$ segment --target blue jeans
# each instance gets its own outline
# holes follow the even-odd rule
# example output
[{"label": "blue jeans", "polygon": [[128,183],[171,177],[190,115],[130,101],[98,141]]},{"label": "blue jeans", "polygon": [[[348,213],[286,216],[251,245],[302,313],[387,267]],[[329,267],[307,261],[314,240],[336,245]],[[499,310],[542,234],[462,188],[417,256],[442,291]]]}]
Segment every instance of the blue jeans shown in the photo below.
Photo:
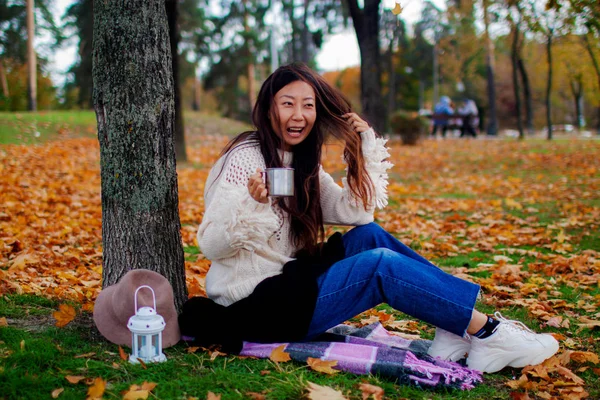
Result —
[{"label": "blue jeans", "polygon": [[322,275],[318,278],[319,292],[315,309],[306,339],[312,339],[328,329],[384,302],[395,309],[463,337],[470,322],[479,290],[479,286],[446,273],[403,244],[375,223],[371,223],[366,225],[355,227],[343,236],[345,248],[345,258],[334,264]]}]

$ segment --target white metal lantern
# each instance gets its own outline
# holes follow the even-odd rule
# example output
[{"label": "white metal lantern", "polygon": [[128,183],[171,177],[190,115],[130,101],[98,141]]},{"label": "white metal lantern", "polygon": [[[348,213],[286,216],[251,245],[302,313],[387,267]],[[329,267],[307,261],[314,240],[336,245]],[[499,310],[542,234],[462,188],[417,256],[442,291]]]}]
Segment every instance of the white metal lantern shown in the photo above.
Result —
[{"label": "white metal lantern", "polygon": [[[150,286],[144,285],[137,288],[134,295],[135,313],[128,321],[128,328],[132,333],[132,353],[129,358],[130,362],[136,364],[140,360],[146,363],[166,361],[166,357],[162,352],[162,332],[166,325],[163,317],[157,314],[156,309],[156,298],[153,290]],[[145,288],[150,289],[153,297],[154,307],[143,307],[138,310],[137,303],[137,295],[139,290]]]}]

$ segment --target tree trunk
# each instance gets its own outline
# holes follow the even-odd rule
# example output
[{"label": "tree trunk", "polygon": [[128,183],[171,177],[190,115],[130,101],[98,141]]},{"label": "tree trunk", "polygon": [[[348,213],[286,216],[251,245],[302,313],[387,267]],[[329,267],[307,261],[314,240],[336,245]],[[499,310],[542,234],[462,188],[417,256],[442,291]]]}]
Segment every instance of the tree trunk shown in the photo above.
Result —
[{"label": "tree trunk", "polygon": [[[250,46],[252,44],[248,41],[246,41],[246,52],[248,64],[247,65],[248,94],[248,98],[250,110],[252,110],[256,99],[256,92],[255,69],[253,52]],[[246,32],[250,32],[250,28],[248,24],[248,19],[247,0],[244,0],[244,28]]]},{"label": "tree trunk", "polygon": [[309,63],[310,59],[309,52],[309,39],[310,33],[307,22],[308,16],[308,12],[310,0],[304,0],[303,26],[302,27],[302,37],[301,41],[302,47],[301,52],[302,58],[302,62]]},{"label": "tree trunk", "polygon": [[[588,34],[584,35],[584,39],[586,43],[586,48],[591,58],[594,69],[597,77],[599,90],[600,90],[600,64],[596,58],[595,54],[594,54],[593,50]],[[600,104],[597,110],[597,134],[600,135]]]},{"label": "tree trunk", "polygon": [[363,10],[358,7],[357,0],[347,0],[357,37],[360,51],[361,63],[361,101],[363,113],[371,125],[379,132],[383,132],[385,125],[385,108],[382,96],[381,71],[381,59],[379,41],[379,10],[380,0],[365,0]]},{"label": "tree trunk", "polygon": [[529,134],[534,134],[533,115],[533,101],[531,93],[531,88],[527,72],[525,68],[523,60],[519,53],[519,57],[517,61],[522,84],[523,86],[523,92],[525,107],[525,125]]},{"label": "tree trunk", "polygon": [[180,40],[180,34],[178,24],[179,4],[179,0],[167,0],[165,3],[168,22],[173,75],[174,91],[175,118],[174,125],[174,138],[176,159],[179,163],[187,161],[186,145],[185,140],[185,130],[181,102],[181,90],[179,78],[179,59],[178,44]]},{"label": "tree trunk", "polygon": [[489,25],[488,0],[483,0],[484,21],[485,27],[486,53],[487,86],[489,110],[488,115],[487,135],[496,135],[498,130],[497,114],[496,109],[495,86],[495,74],[494,47],[493,42],[489,34]]},{"label": "tree trunk", "polygon": [[546,93],[546,115],[548,131],[547,139],[552,140],[553,135],[553,131],[551,113],[551,103],[552,81],[553,75],[552,52],[552,36],[553,34],[551,30],[547,36],[547,57],[548,73]]},{"label": "tree trunk", "polygon": [[[388,51],[388,84],[387,115],[391,116],[394,111],[396,107],[395,102],[395,95],[396,75],[393,50],[394,43],[394,39],[392,39],[389,46]],[[389,129],[389,117],[387,127]],[[394,36],[395,39],[395,33]]]},{"label": "tree trunk", "polygon": [[4,66],[4,62],[1,58],[0,61],[0,84],[1,84],[4,97],[8,99],[10,95],[8,83],[6,73]]},{"label": "tree trunk", "polygon": [[515,99],[515,107],[517,122],[517,128],[519,132],[519,139],[523,140],[525,136],[522,121],[521,99],[518,75],[518,58],[519,38],[520,34],[519,23],[513,23],[513,38],[511,55],[512,63],[512,72],[513,84]]},{"label": "tree trunk", "polygon": [[101,162],[103,262],[103,288],[115,283],[130,269],[148,269],[160,273],[169,280],[173,288],[176,306],[179,311],[187,297],[178,205],[177,174],[173,141],[175,108],[173,91],[174,87],[166,11],[163,0],[130,0],[126,2],[110,2],[96,0],[94,20],[94,104],[97,120]]},{"label": "tree trunk", "polygon": [[581,73],[578,73],[574,78],[570,80],[570,86],[574,101],[576,120],[576,125],[579,131],[585,127],[585,119],[583,113],[583,77]]},{"label": "tree trunk", "polygon": [[194,93],[192,105],[192,109],[195,111],[199,111],[200,110],[201,100],[201,83],[199,79],[195,76],[194,79]]},{"label": "tree trunk", "polygon": [[27,54],[28,76],[28,111],[37,111],[37,63],[35,50],[34,46],[35,32],[34,4],[34,0],[27,0],[26,10],[27,20],[27,33],[28,37],[27,42]]}]

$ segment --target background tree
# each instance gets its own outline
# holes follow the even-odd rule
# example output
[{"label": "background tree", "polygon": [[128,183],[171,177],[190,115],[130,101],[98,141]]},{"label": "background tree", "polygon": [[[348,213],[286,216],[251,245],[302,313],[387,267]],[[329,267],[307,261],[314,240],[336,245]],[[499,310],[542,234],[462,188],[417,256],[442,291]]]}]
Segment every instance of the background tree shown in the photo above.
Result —
[{"label": "background tree", "polygon": [[178,192],[173,143],[174,115],[173,75],[165,4],[160,0],[131,0],[125,3],[96,0],[94,4],[94,106],[96,111],[101,160],[103,262],[103,288],[116,283],[128,270],[143,268],[153,270],[165,276],[172,283],[177,308],[180,309],[187,296],[178,209]]},{"label": "background tree", "polygon": [[376,130],[383,131],[386,119],[384,102],[383,102],[381,77],[382,77],[380,48],[379,37],[380,0],[364,0],[362,9],[358,4],[357,0],[346,0],[352,19],[359,46],[361,65],[361,96],[362,110],[370,124],[372,124]]}]

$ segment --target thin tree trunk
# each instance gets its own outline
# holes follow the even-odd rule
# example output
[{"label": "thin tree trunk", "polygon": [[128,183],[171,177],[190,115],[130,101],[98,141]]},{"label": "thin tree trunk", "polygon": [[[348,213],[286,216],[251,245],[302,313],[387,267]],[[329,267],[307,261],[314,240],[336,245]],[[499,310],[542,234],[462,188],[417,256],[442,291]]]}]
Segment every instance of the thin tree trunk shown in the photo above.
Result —
[{"label": "thin tree trunk", "polygon": [[[600,64],[597,59],[594,53],[588,34],[584,35],[584,39],[586,43],[586,48],[591,59],[597,78],[599,91],[600,89]],[[600,135],[600,104],[597,110],[597,134]]]},{"label": "thin tree trunk", "polygon": [[552,51],[552,37],[553,33],[550,31],[547,37],[547,55],[548,73],[546,93],[546,117],[547,121],[548,133],[547,139],[552,141],[553,135],[553,131],[551,113],[551,102],[552,82],[553,74]]},{"label": "thin tree trunk", "polygon": [[361,10],[358,5],[357,0],[347,0],[355,29],[359,45],[361,60],[361,101],[363,112],[371,125],[379,132],[383,132],[386,118],[385,113],[386,112],[382,97],[381,70],[381,60],[379,40],[379,10],[380,0],[365,0],[363,9]]},{"label": "thin tree trunk", "polygon": [[[248,63],[247,68],[248,92],[248,99],[251,110],[253,108],[256,97],[255,64],[254,66],[253,54],[250,47],[250,42],[246,42],[246,50]],[[248,24],[248,19],[247,0],[244,0],[244,28],[246,32],[250,32],[250,28]]]},{"label": "thin tree trunk", "polygon": [[2,86],[2,89],[4,97],[8,99],[10,95],[8,83],[6,73],[4,66],[4,62],[1,58],[0,61],[0,82]]},{"label": "thin tree trunk", "polygon": [[34,4],[34,0],[27,0],[26,10],[27,20],[27,33],[28,37],[27,44],[28,86],[28,107],[29,111],[37,111],[37,63],[35,50],[34,46],[35,32]]},{"label": "thin tree trunk", "polygon": [[301,38],[302,47],[301,51],[302,57],[302,62],[309,63],[310,59],[309,54],[309,37],[310,33],[307,22],[308,16],[308,12],[310,0],[304,0],[303,26],[302,27],[302,40]]},{"label": "thin tree trunk", "polygon": [[515,100],[515,107],[517,122],[517,128],[519,132],[519,139],[523,140],[525,136],[522,121],[521,99],[518,75],[518,58],[519,38],[520,34],[519,23],[513,23],[513,38],[511,55],[512,63],[512,72],[513,84]]},{"label": "thin tree trunk", "polygon": [[[390,42],[388,50],[388,88],[387,115],[391,116],[394,111],[396,107],[395,102],[395,87],[396,75],[393,50],[395,34],[394,32],[394,37]],[[388,122],[389,124],[389,117]]]},{"label": "thin tree trunk", "polygon": [[525,68],[523,60],[519,53],[519,57],[517,61],[522,85],[523,85],[523,92],[525,107],[525,126],[529,134],[534,134],[533,115],[533,101],[531,93],[531,88],[530,83],[527,72]]},{"label": "thin tree trunk", "polygon": [[174,292],[176,306],[179,311],[187,298],[178,206],[177,175],[173,140],[175,110],[172,65],[165,5],[163,0],[131,0],[124,2],[96,0],[94,4],[94,104],[97,120],[101,159],[103,268],[103,288],[114,284],[130,269],[148,269],[160,273],[170,281]]},{"label": "thin tree trunk", "polygon": [[184,122],[181,104],[181,89],[179,79],[179,58],[178,45],[180,38],[180,34],[178,25],[179,5],[179,0],[167,0],[165,3],[169,27],[169,33],[173,76],[174,88],[174,100],[175,110],[174,133],[175,153],[177,162],[183,162],[187,161],[187,156],[185,138],[185,131]]},{"label": "thin tree trunk", "polygon": [[196,77],[194,77],[194,95],[192,104],[192,108],[195,112],[200,110],[201,102],[201,85],[200,80]]},{"label": "thin tree trunk", "polygon": [[489,109],[488,116],[487,135],[496,135],[498,130],[498,125],[496,108],[495,87],[495,70],[494,49],[494,45],[489,33],[489,25],[488,0],[483,0],[484,19],[485,29],[486,51],[487,86]]},{"label": "thin tree trunk", "polygon": [[574,78],[570,80],[570,84],[571,92],[573,96],[575,113],[576,119],[576,125],[579,131],[585,126],[583,112],[583,79],[582,74],[577,74]]}]

